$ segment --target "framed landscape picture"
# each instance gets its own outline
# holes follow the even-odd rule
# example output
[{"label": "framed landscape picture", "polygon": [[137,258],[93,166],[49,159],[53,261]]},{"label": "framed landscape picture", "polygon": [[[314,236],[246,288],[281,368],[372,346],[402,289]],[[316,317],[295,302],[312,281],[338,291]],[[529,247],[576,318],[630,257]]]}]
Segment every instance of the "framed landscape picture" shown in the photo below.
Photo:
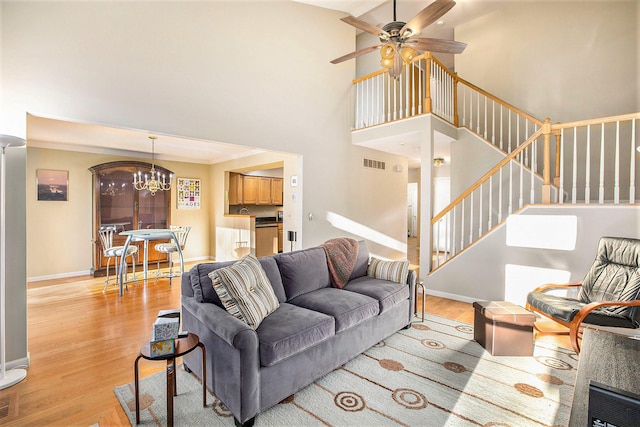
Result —
[{"label": "framed landscape picture", "polygon": [[185,178],[177,178],[177,209],[200,209],[201,203],[201,179]]},{"label": "framed landscape picture", "polygon": [[69,171],[59,170],[38,169],[36,172],[37,186],[37,201],[68,201],[68,181]]}]

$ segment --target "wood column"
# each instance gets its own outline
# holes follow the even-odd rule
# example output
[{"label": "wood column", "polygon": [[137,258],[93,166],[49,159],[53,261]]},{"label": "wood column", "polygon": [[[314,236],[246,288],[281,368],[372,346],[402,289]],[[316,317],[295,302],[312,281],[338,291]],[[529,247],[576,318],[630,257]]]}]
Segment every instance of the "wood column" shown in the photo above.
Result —
[{"label": "wood column", "polygon": [[561,150],[561,131],[557,129],[554,133],[556,146],[555,149],[555,160],[554,181],[553,180],[554,186],[559,188],[560,184],[560,172]]},{"label": "wood column", "polygon": [[550,142],[551,130],[550,119],[546,117],[543,127],[544,142],[543,151],[543,174],[542,197],[542,204],[551,204],[551,185],[550,162]]},{"label": "wood column", "polygon": [[432,103],[430,90],[431,64],[432,56],[430,52],[427,52],[425,56],[425,92],[424,109],[424,113],[428,114],[432,112]]}]

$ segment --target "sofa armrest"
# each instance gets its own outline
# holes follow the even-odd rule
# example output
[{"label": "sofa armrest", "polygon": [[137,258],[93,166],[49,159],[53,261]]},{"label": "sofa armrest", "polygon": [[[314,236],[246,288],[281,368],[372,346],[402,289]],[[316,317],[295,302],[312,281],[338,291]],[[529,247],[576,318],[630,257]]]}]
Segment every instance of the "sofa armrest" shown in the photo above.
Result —
[{"label": "sofa armrest", "polygon": [[194,298],[182,297],[182,306],[187,309],[202,323],[213,333],[233,347],[239,349],[258,349],[258,338],[256,332],[248,325],[230,314],[222,308],[212,303],[198,303]]},{"label": "sofa armrest", "polygon": [[[260,411],[260,380],[259,340],[256,331],[218,306],[212,303],[199,303],[192,297],[182,295],[183,325],[191,332],[197,333],[206,348],[207,366],[207,387],[226,405],[238,422],[243,423],[252,418]],[[193,364],[188,366],[198,375],[199,365],[196,360]],[[197,357],[200,352],[194,352],[184,357]]]}]

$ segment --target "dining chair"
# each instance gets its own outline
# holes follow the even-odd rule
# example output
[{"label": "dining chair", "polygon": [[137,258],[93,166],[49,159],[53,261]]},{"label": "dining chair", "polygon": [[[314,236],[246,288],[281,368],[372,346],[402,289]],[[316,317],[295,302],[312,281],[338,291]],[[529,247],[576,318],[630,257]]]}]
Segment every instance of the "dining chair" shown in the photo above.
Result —
[{"label": "dining chair", "polygon": [[[117,275],[119,271],[119,261],[122,257],[124,246],[113,246],[113,237],[117,228],[109,226],[110,227],[101,227],[99,231],[99,236],[103,250],[103,254],[107,259],[107,264],[105,285],[103,291],[106,291],[109,281],[109,267],[111,258],[115,258],[116,277],[114,279],[117,284]],[[124,258],[125,266],[125,284],[129,283],[127,270],[126,257],[131,257],[131,260],[133,268],[133,278],[137,283],[137,278],[135,272],[135,260],[134,256],[138,251],[138,247],[135,245],[129,245]]]},{"label": "dining chair", "polygon": [[[158,258],[156,276],[156,284],[159,277],[169,278],[171,283],[171,278],[180,276],[180,273],[173,273],[173,254],[178,252],[178,244],[181,251],[184,250],[191,226],[170,226],[170,230],[174,233],[177,241],[172,240],[169,242],[155,244],[155,251],[168,254],[169,270],[168,274],[162,275],[160,272],[160,260]],[[180,262],[180,272],[184,270],[183,261],[181,257]]]}]

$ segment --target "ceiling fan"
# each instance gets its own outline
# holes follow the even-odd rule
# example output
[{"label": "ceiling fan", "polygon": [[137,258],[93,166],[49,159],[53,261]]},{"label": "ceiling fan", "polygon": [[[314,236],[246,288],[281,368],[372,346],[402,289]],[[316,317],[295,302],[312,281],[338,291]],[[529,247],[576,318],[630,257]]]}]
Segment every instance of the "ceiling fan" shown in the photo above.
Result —
[{"label": "ceiling fan", "polygon": [[381,29],[353,16],[348,16],[340,20],[344,22],[378,37],[381,43],[370,47],[364,48],[332,60],[331,63],[336,64],[371,52],[380,48],[381,59],[381,66],[389,70],[389,74],[393,77],[399,76],[402,71],[403,62],[408,63],[421,51],[426,51],[457,54],[462,53],[466,47],[465,43],[449,40],[430,38],[421,38],[415,37],[426,27],[435,22],[457,4],[452,0],[436,0],[417,14],[407,23],[396,20],[396,0],[393,3],[394,11],[394,20],[386,25]]}]

